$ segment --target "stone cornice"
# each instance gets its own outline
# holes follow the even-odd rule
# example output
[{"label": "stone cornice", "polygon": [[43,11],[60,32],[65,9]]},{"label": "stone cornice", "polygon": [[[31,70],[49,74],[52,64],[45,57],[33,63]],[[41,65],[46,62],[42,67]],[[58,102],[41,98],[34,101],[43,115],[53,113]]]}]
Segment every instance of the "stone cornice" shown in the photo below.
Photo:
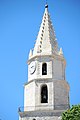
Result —
[{"label": "stone cornice", "polygon": [[28,64],[32,61],[36,59],[36,60],[40,58],[46,58],[47,57],[53,59],[57,59],[63,61],[64,61],[64,62],[66,66],[66,62],[64,57],[56,54],[52,55],[47,54],[49,55],[45,54],[45,55],[40,54],[38,55],[32,56],[27,62]]}]

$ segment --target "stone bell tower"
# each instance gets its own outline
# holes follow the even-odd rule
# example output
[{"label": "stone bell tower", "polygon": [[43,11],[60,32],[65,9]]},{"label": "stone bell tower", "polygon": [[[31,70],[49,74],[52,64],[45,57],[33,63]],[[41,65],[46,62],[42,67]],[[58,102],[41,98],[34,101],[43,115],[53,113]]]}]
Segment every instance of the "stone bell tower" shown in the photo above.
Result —
[{"label": "stone bell tower", "polygon": [[56,120],[60,119],[61,113],[67,109],[69,108],[69,86],[66,80],[65,76],[65,72],[66,62],[64,57],[63,54],[62,48],[59,49],[54,29],[51,22],[50,17],[48,10],[48,5],[45,5],[45,11],[43,16],[42,21],[38,35],[36,41],[35,45],[33,50],[30,50],[28,62],[28,81],[24,86],[24,105],[23,109],[19,108],[19,119],[22,120]]}]

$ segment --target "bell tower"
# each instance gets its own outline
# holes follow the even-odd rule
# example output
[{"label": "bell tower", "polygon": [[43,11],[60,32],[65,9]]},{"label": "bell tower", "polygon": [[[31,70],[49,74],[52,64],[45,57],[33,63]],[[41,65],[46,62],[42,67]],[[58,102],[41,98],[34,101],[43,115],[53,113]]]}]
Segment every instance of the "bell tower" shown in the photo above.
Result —
[{"label": "bell tower", "polygon": [[43,16],[42,21],[38,35],[36,41],[35,45],[33,50],[30,50],[28,62],[28,81],[24,86],[24,104],[23,111],[20,107],[19,112],[20,120],[45,120],[43,119],[50,120],[58,120],[58,119],[62,112],[69,108],[69,86],[66,80],[65,76],[65,72],[66,62],[63,53],[62,48],[59,49],[55,33],[50,17],[48,10],[48,6],[46,3],[45,7],[45,11]]}]

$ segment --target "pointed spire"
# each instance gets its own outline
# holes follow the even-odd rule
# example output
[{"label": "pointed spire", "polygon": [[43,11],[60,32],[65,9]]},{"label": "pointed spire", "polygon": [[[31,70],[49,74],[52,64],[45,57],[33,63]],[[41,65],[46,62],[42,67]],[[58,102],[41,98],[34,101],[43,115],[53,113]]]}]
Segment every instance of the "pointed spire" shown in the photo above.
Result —
[{"label": "pointed spire", "polygon": [[42,21],[39,32],[37,38],[34,48],[33,53],[33,55],[42,54],[54,54],[54,53],[58,54],[58,46],[56,38],[54,29],[53,28],[52,24],[48,10],[48,4],[46,3],[45,7],[45,11],[43,16]]}]

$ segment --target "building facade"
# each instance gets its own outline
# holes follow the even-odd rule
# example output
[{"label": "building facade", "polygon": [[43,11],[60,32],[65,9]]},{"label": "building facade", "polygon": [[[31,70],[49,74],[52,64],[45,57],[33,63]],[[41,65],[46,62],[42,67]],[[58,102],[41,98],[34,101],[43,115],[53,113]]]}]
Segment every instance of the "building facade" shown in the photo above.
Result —
[{"label": "building facade", "polygon": [[59,49],[55,33],[50,17],[48,10],[48,6],[46,3],[45,7],[45,11],[43,16],[42,21],[38,35],[36,41],[35,45],[33,50],[30,50],[28,62],[28,81],[24,86],[24,104],[23,111],[20,107],[19,110],[19,120],[59,120],[62,118],[60,117],[62,112],[69,108],[69,86],[66,80],[65,76],[65,72],[66,62],[63,53],[62,48]]}]

